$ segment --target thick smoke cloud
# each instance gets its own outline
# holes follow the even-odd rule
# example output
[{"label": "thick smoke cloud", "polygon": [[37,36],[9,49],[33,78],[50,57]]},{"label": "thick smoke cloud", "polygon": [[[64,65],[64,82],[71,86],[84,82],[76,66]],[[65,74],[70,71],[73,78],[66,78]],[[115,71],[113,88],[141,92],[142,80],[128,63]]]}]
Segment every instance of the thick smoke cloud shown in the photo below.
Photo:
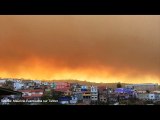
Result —
[{"label": "thick smoke cloud", "polygon": [[40,66],[46,70],[55,69],[55,73],[57,68],[59,70],[66,69],[70,69],[75,72],[78,68],[79,70],[84,71],[88,69],[109,71],[110,75],[117,76],[121,76],[129,78],[136,78],[145,75],[153,76],[160,80],[160,16],[35,16],[0,16],[0,71],[5,71],[9,73],[17,73],[23,69],[28,70],[33,70],[27,68],[32,68],[37,65],[40,69]]}]

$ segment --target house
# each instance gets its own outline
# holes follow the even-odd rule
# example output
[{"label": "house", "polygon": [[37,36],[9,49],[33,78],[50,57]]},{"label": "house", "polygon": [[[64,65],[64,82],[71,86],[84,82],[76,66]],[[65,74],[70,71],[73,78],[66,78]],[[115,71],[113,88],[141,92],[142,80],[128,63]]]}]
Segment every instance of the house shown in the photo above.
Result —
[{"label": "house", "polygon": [[155,100],[156,99],[156,95],[153,93],[149,93],[148,96],[149,100]]},{"label": "house", "polygon": [[76,89],[75,87],[73,91],[76,92],[81,92],[81,88],[80,87],[76,87]]},{"label": "house", "polygon": [[83,100],[83,94],[80,90],[79,93],[77,90],[76,92],[72,92],[72,95],[76,95],[79,101],[80,99],[80,101]]},{"label": "house", "polygon": [[81,91],[88,91],[89,89],[89,87],[85,85],[82,85],[81,87]]},{"label": "house", "polygon": [[107,94],[107,90],[106,86],[99,86],[98,89],[98,94],[101,95],[106,95]]},{"label": "house", "polygon": [[63,96],[58,99],[60,104],[70,104],[70,101],[72,98],[68,96]]},{"label": "house", "polygon": [[55,87],[54,89],[57,90],[66,89],[70,89],[70,83],[66,82],[56,82],[54,83]]},{"label": "house", "polygon": [[151,101],[156,100],[160,100],[160,94],[158,93],[138,93],[138,98],[142,100],[153,100]]},{"label": "house", "polygon": [[41,84],[45,86],[49,85],[49,83],[47,82],[41,82]]},{"label": "house", "polygon": [[73,92],[81,92],[81,86],[80,85],[75,83],[76,84],[72,84],[71,88]]},{"label": "house", "polygon": [[152,93],[156,94],[155,95],[155,99],[158,101],[160,101],[160,91],[153,91]]},{"label": "house", "polygon": [[70,104],[76,104],[78,101],[78,97],[76,95],[72,95],[74,96],[71,96]]},{"label": "house", "polygon": [[18,82],[14,82],[13,84],[14,90],[17,90],[25,88],[24,87],[24,83]]},{"label": "house", "polygon": [[103,94],[102,94],[100,95],[99,96],[99,101],[105,103],[107,103],[107,95]]},{"label": "house", "polygon": [[[114,103],[120,100],[121,99],[121,95],[117,95],[116,93],[110,93],[106,96],[108,96],[108,98],[107,102],[110,103]],[[122,98],[123,98],[123,97],[122,96]]]},{"label": "house", "polygon": [[120,96],[125,96],[126,99],[129,94],[129,97],[137,97],[137,93],[134,89],[130,88],[116,88],[114,92],[117,94],[120,94]]},{"label": "house", "polygon": [[138,99],[145,100],[149,100],[149,96],[148,93],[138,93]]},{"label": "house", "polygon": [[107,101],[107,87],[105,86],[98,86],[98,91],[99,101],[102,102],[106,103]]},{"label": "house", "polygon": [[98,101],[98,90],[97,86],[91,86],[90,91],[91,89],[91,101]]},{"label": "house", "polygon": [[72,96],[73,95],[77,96],[77,98],[79,101],[83,100],[83,95],[81,89],[81,85],[80,85],[77,83],[72,83],[74,84],[70,84],[72,85],[72,90],[71,88],[72,92]]},{"label": "house", "polygon": [[25,90],[18,90],[18,91],[23,93],[22,96],[23,99],[34,100],[40,100],[41,98],[44,94],[44,90],[42,89],[29,89]]},{"label": "house", "polygon": [[82,93],[83,97],[83,103],[88,104],[92,103],[91,102],[91,91],[89,87],[85,85],[82,85],[81,88]]},{"label": "house", "polygon": [[147,91],[145,90],[153,91],[158,90],[158,84],[131,84],[129,85],[125,85],[126,88],[132,88],[137,90],[138,91]]},{"label": "house", "polygon": [[82,92],[83,98],[83,103],[88,104],[92,103],[91,102],[91,92],[89,91],[84,91]]}]

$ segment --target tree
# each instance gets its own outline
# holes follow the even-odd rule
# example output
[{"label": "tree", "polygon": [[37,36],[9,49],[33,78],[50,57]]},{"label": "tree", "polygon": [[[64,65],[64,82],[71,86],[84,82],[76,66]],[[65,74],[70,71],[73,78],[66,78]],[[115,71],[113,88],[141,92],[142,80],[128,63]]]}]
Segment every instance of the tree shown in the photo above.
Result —
[{"label": "tree", "polygon": [[[47,100],[48,102],[43,102],[42,105],[59,105],[59,103],[57,102],[49,102],[48,100],[58,100],[62,95],[63,97],[63,92],[58,91],[54,91],[50,94],[49,92],[44,95],[41,99],[43,100]],[[51,94],[52,94],[52,95],[51,96]]]},{"label": "tree", "polygon": [[121,88],[122,86],[120,82],[118,83],[117,84],[117,88]]},{"label": "tree", "polygon": [[150,91],[148,90],[146,90],[146,93],[150,93]]},{"label": "tree", "polygon": [[2,86],[4,87],[8,89],[14,90],[12,89],[14,89],[13,84],[13,82],[11,81],[6,81],[6,83]]}]

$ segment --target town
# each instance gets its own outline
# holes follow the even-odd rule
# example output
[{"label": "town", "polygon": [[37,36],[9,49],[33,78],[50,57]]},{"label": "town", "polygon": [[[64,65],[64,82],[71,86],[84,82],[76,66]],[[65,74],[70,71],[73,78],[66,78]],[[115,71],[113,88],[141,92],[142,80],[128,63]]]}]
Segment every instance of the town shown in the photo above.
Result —
[{"label": "town", "polygon": [[123,86],[122,85],[121,83],[117,83],[115,88],[114,88],[107,86],[101,85],[97,86],[95,85],[91,85],[79,84],[78,82],[72,83],[61,81],[56,81],[58,82],[52,81],[31,80],[19,79],[5,78],[1,78],[0,81],[0,105],[159,105],[160,103],[160,89],[159,85],[154,83],[138,84],[127,84]]}]

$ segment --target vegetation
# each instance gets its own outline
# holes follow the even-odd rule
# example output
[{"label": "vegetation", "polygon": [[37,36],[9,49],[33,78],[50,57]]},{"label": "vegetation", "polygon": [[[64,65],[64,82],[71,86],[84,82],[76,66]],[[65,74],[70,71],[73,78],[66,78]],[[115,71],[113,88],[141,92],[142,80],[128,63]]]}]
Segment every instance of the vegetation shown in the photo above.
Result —
[{"label": "vegetation", "polygon": [[[46,101],[53,100],[58,100],[58,97],[59,99],[62,95],[63,97],[63,92],[57,91],[52,91],[50,94],[49,92],[45,94],[42,98],[42,100],[48,100]],[[43,102],[42,105],[59,105],[59,103],[57,102]]]},{"label": "vegetation", "polygon": [[6,83],[2,86],[5,88],[13,90],[14,89],[13,84],[13,82],[11,81],[6,81]]},{"label": "vegetation", "polygon": [[138,99],[132,98],[131,98],[127,100],[120,100],[119,104],[120,102],[120,106],[121,104],[130,105],[144,105],[145,104],[144,101]]},{"label": "vegetation", "polygon": [[[52,82],[66,82],[67,81],[69,83],[78,83],[80,85],[86,85],[91,86],[89,85],[102,86],[106,86],[110,88],[114,88],[113,89],[117,87],[117,83],[98,83],[86,81],[76,80],[68,79],[70,80],[52,80]],[[130,84],[128,83],[121,83],[122,87],[126,85],[126,84]]]},{"label": "vegetation", "polygon": [[146,90],[146,93],[150,93],[150,91],[148,90]]},{"label": "vegetation", "polygon": [[120,82],[118,83],[117,84],[117,88],[121,88],[122,86]]}]

